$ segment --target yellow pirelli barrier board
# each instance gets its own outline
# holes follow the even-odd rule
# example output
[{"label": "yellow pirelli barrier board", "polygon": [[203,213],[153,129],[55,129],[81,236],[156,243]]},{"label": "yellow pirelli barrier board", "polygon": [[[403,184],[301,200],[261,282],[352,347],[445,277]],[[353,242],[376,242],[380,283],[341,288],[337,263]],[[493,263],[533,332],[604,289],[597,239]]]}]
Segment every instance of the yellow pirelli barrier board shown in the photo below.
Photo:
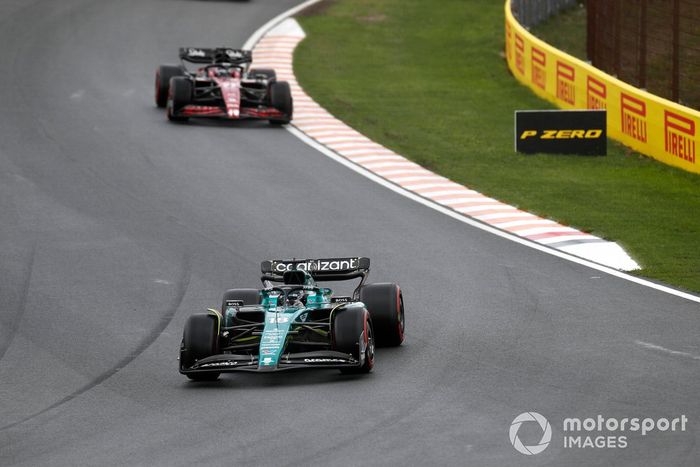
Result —
[{"label": "yellow pirelli barrier board", "polygon": [[633,87],[549,45],[531,34],[517,22],[511,11],[510,0],[505,4],[506,30],[506,55],[509,68],[517,79],[543,98],[564,109],[607,109],[607,135],[639,152],[671,165],[696,173],[700,173],[700,164],[696,156],[700,140],[698,129],[700,125],[700,112],[680,105]]}]

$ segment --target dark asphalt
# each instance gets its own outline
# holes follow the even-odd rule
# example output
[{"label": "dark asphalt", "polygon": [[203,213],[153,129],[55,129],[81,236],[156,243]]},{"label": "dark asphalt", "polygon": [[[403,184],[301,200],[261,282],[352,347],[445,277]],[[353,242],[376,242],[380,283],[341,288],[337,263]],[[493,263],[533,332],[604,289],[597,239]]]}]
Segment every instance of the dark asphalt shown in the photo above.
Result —
[{"label": "dark asphalt", "polygon": [[[321,465],[699,465],[700,314],[698,304],[642,287],[487,234],[395,194],[314,151],[284,130],[261,122],[170,124],[153,103],[152,74],[157,63],[173,61],[179,46],[241,45],[258,26],[300,0],[217,1],[213,0],[4,0],[0,5],[0,309],[0,465]],[[407,337],[404,347],[378,351],[376,372],[366,377],[348,377],[332,371],[266,375],[230,374],[215,383],[192,383],[177,372],[176,359],[184,320],[190,314],[218,304],[223,290],[233,285],[256,286],[262,258],[366,255],[373,260],[372,280],[400,282],[407,305]],[[598,413],[608,417],[689,417],[687,432],[629,434],[626,449],[564,449],[561,426],[564,417],[595,417]],[[538,411],[553,423],[553,442],[544,453],[529,458],[513,450],[507,435],[512,419],[523,411]],[[520,439],[533,445],[542,434],[524,426]]]}]

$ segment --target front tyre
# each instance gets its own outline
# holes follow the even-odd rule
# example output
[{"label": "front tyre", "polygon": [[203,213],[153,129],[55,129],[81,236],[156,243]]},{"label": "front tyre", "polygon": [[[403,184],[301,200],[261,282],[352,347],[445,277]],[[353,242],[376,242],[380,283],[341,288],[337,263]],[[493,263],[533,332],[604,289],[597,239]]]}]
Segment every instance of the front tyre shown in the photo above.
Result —
[{"label": "front tyre", "polygon": [[[194,314],[188,318],[185,324],[181,346],[180,357],[180,370],[186,370],[199,360],[214,355],[218,354],[218,325],[217,318],[209,314]],[[210,381],[215,380],[219,377],[220,373],[207,372],[205,373],[192,373],[185,375],[189,378],[196,381]]]},{"label": "front tyre", "polygon": [[343,353],[350,354],[357,360],[361,362],[360,367],[345,368],[341,368],[341,372],[346,374],[365,373],[371,372],[374,366],[375,354],[375,344],[374,333],[371,320],[370,315],[366,309],[354,307],[356,308],[349,308],[338,311],[334,317],[332,338],[333,340],[333,349]]},{"label": "front tyre", "polygon": [[365,305],[371,316],[374,327],[376,341],[378,346],[387,347],[400,346],[404,339],[405,322],[403,297],[400,288],[397,284],[389,283],[377,283],[363,286],[360,290],[360,301]]}]

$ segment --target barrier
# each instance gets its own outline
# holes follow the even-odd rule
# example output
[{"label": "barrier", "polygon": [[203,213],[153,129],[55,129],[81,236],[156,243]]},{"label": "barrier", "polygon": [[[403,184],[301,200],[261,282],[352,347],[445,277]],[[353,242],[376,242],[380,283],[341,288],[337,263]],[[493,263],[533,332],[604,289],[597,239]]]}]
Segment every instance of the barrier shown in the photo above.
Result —
[{"label": "barrier", "polygon": [[590,65],[551,46],[528,32],[514,17],[511,10],[511,0],[505,1],[506,56],[508,66],[515,78],[541,97],[564,109],[608,109],[608,136],[641,153],[667,164],[695,173],[700,173],[700,162],[696,156],[699,139],[700,112],[659,97],[629,85],[595,68]]}]

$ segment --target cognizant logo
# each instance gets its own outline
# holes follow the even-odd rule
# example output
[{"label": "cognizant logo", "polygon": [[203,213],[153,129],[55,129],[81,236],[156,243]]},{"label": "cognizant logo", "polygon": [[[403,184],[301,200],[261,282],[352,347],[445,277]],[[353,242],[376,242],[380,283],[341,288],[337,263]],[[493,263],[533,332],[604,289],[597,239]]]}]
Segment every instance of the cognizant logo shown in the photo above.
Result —
[{"label": "cognizant logo", "polygon": [[[527,455],[533,455],[538,454],[545,450],[551,442],[552,434],[551,426],[546,418],[540,414],[535,412],[525,412],[516,417],[511,424],[509,432],[510,441],[514,448],[521,453]],[[537,422],[542,430],[542,436],[538,444],[527,446],[523,444],[518,436],[518,433],[523,423],[528,422]]]}]

